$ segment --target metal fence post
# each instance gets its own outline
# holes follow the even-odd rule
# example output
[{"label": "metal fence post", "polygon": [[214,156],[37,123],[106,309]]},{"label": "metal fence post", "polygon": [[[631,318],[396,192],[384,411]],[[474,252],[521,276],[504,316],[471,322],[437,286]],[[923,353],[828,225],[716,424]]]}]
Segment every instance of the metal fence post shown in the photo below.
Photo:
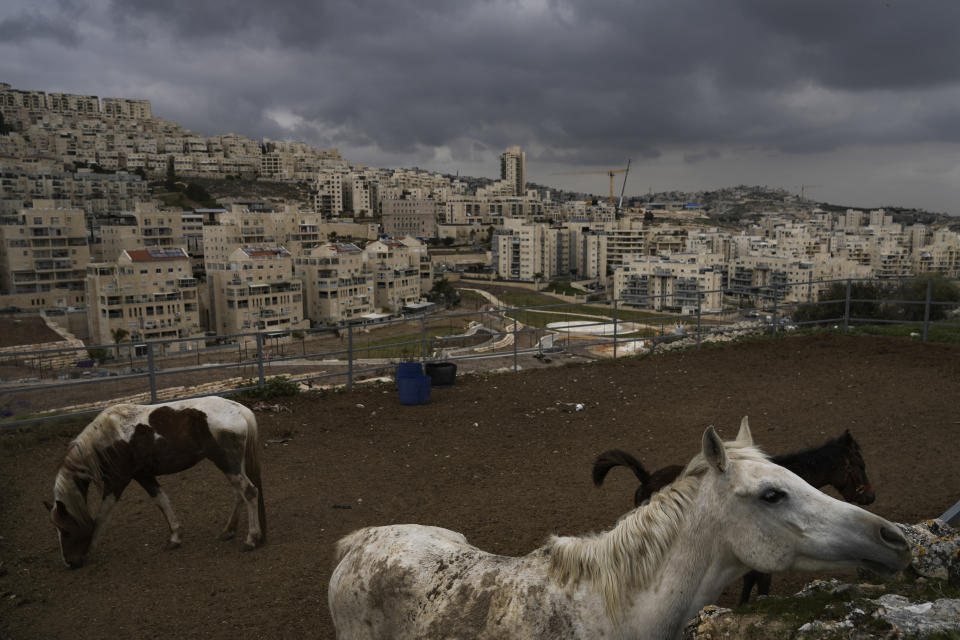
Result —
[{"label": "metal fence post", "polygon": [[258,387],[263,388],[265,384],[264,369],[263,337],[258,331],[255,335],[256,339],[257,359],[258,381]]},{"label": "metal fence post", "polygon": [[775,281],[773,287],[773,294],[772,313],[771,317],[772,323],[772,337],[776,337],[777,333],[778,317],[778,287]]},{"label": "metal fence post", "polygon": [[421,362],[425,362],[427,355],[426,325],[426,316],[422,314],[421,319]]},{"label": "metal fence post", "polygon": [[613,303],[613,359],[617,359],[617,350],[618,328],[618,300],[614,298]]},{"label": "metal fence post", "polygon": [[698,291],[697,294],[697,349],[701,349],[702,331],[702,292]]},{"label": "metal fence post", "polygon": [[151,404],[157,403],[156,373],[154,361],[153,344],[148,342],[147,345],[147,360],[149,376],[149,381]]},{"label": "metal fence post", "polygon": [[347,388],[352,390],[353,384],[353,372],[354,364],[353,341],[353,325],[348,325],[347,329],[348,333],[347,356],[348,360],[347,379]]},{"label": "metal fence post", "polygon": [[518,309],[513,309],[513,334],[514,338],[513,342],[514,350],[514,370],[516,373],[519,369],[518,356],[518,344],[519,340],[518,327]]},{"label": "metal fence post", "polygon": [[931,315],[932,297],[933,279],[928,277],[927,281],[925,305],[924,312],[924,316],[922,336],[922,341],[926,342],[928,338],[929,324]]},{"label": "metal fence post", "polygon": [[848,333],[850,318],[852,288],[852,280],[847,278],[846,289],[846,293],[844,314],[843,323],[843,329],[844,333]]}]

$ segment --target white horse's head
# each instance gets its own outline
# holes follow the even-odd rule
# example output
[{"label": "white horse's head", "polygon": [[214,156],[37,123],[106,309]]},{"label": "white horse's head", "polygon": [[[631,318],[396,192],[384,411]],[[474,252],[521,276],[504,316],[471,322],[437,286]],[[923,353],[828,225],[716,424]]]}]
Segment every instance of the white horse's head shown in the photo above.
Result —
[{"label": "white horse's head", "polygon": [[712,427],[707,427],[702,439],[702,457],[694,458],[688,470],[697,465],[704,478],[705,499],[716,502],[713,506],[722,519],[721,535],[724,548],[748,568],[768,573],[787,570],[816,570],[859,567],[880,571],[894,571],[906,567],[911,559],[910,547],[901,533],[889,522],[858,507],[835,499],[821,492],[790,471],[765,459],[754,447],[745,417],[737,441],[724,445]]}]

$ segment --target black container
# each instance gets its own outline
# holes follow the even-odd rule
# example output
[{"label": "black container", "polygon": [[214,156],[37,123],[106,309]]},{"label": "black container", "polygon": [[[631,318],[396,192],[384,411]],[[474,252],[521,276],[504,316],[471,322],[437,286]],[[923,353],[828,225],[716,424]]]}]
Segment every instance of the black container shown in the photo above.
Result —
[{"label": "black container", "polygon": [[454,384],[457,369],[456,364],[449,362],[429,362],[424,365],[424,373],[432,379],[431,386],[449,386]]}]

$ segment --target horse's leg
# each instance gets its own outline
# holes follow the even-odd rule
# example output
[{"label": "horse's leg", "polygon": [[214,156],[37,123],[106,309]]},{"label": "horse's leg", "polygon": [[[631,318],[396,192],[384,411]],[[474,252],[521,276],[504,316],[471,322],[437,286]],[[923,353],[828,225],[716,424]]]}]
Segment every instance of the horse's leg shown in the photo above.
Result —
[{"label": "horse's leg", "polygon": [[97,515],[95,517],[93,531],[91,539],[91,550],[96,545],[112,510],[118,499],[112,494],[107,494],[103,496]]},{"label": "horse's leg", "polygon": [[259,520],[258,503],[259,491],[246,475],[242,473],[228,474],[228,478],[237,493],[237,499],[246,503],[248,520],[248,533],[244,543],[244,550],[251,550],[257,547],[261,541],[261,534]]},{"label": "horse's leg", "polygon": [[168,524],[170,531],[170,536],[167,547],[171,549],[179,548],[182,543],[181,535],[182,531],[182,527],[173,510],[167,495],[162,489],[154,476],[150,475],[139,475],[134,478],[144,489],[153,500],[163,514]]},{"label": "horse's leg", "polygon": [[231,540],[235,535],[237,530],[241,505],[242,507],[244,501],[241,492],[237,491],[235,495],[235,501],[233,509],[226,525],[220,535],[220,540]]},{"label": "horse's leg", "polygon": [[772,579],[772,574],[759,573],[757,582],[758,586],[758,595],[768,595],[770,591],[771,587]]},{"label": "horse's leg", "polygon": [[749,602],[754,585],[758,583],[759,576],[764,575],[752,570],[743,576],[743,584],[740,598],[739,605],[743,605]]},{"label": "horse's leg", "polygon": [[220,434],[218,438],[205,452],[207,456],[226,476],[236,492],[236,497],[233,510],[221,537],[232,535],[236,531],[240,503],[246,503],[248,518],[248,533],[244,543],[244,550],[252,550],[260,544],[262,536],[260,528],[258,506],[259,490],[242,470],[242,466],[245,444],[244,439],[227,432]]}]

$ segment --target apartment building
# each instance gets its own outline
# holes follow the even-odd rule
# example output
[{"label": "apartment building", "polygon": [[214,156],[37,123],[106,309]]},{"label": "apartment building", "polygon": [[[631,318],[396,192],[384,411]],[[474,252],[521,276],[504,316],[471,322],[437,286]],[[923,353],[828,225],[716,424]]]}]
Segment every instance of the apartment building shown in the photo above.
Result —
[{"label": "apartment building", "polygon": [[438,221],[444,214],[445,208],[442,202],[428,198],[400,198],[383,200],[381,204],[382,216],[382,225],[384,234],[392,236],[411,236],[425,238],[435,238],[438,234]]},{"label": "apartment building", "polygon": [[182,211],[160,209],[155,202],[137,202],[132,212],[125,212],[101,224],[99,230],[100,242],[92,246],[93,258],[98,261],[109,261],[116,260],[124,250],[150,247],[171,248],[187,246],[184,236]]},{"label": "apartment building", "polygon": [[409,248],[401,242],[388,238],[369,243],[364,250],[367,271],[372,274],[374,283],[374,306],[377,310],[390,313],[400,312],[404,306],[418,302],[421,298],[419,258],[413,255]]},{"label": "apartment building", "polygon": [[525,154],[519,146],[511,146],[500,156],[501,176],[501,180],[510,185],[510,195],[519,196],[525,195],[526,191],[526,161]]},{"label": "apartment building", "polygon": [[310,326],[303,314],[303,287],[301,281],[293,276],[293,257],[282,247],[260,246],[243,246],[235,249],[224,259],[207,257],[206,272],[212,317],[210,327],[222,335],[258,331],[279,333],[303,329]]},{"label": "apartment building", "polygon": [[314,326],[363,320],[363,316],[374,313],[374,277],[366,268],[364,251],[352,243],[326,243],[315,247],[307,249],[295,259],[295,274],[304,283],[305,303],[305,313]]},{"label": "apartment building", "polygon": [[375,190],[374,183],[367,175],[351,172],[345,176],[342,182],[344,214],[356,218],[368,218],[377,213],[377,208],[373,205],[376,201],[371,195]]},{"label": "apartment building", "polygon": [[698,311],[720,311],[723,307],[723,296],[724,274],[721,267],[723,260],[719,254],[676,254],[668,257],[660,255],[652,256],[638,255],[630,258],[625,265],[616,269],[613,280],[613,296],[627,305],[674,313],[694,314]]},{"label": "apartment building", "polygon": [[427,245],[419,239],[411,236],[395,236],[393,240],[404,245],[408,249],[410,261],[410,265],[418,269],[420,281],[420,292],[427,292],[431,290],[433,286],[434,278],[432,262]]},{"label": "apartment building", "polygon": [[556,249],[558,245],[556,238],[558,231],[543,223],[526,222],[520,219],[506,219],[502,228],[494,232],[491,246],[493,267],[500,278],[511,280],[533,281],[538,278],[550,277],[556,274]]},{"label": "apartment building", "polygon": [[101,107],[103,115],[107,117],[121,117],[135,119],[146,120],[152,118],[152,111],[150,101],[144,100],[121,98],[103,98],[101,101]]},{"label": "apartment building", "polygon": [[316,190],[315,209],[326,218],[338,218],[344,213],[343,190],[344,171],[340,170],[328,170],[319,173],[316,180]]},{"label": "apartment building", "polygon": [[[197,280],[193,278],[190,257],[183,248],[154,248],[124,250],[115,261],[100,262],[86,265],[86,282],[88,305],[88,331],[92,343],[104,345],[113,343],[117,335],[124,335],[130,342],[178,339],[204,336],[200,322],[200,306]],[[169,348],[176,352],[192,349],[191,343],[171,343]]]},{"label": "apartment building", "polygon": [[0,218],[0,307],[12,306],[32,310],[85,306],[84,284],[86,277],[86,266],[90,258],[84,214],[81,209],[64,207],[62,201],[33,200],[33,207],[20,209],[18,213]]}]

